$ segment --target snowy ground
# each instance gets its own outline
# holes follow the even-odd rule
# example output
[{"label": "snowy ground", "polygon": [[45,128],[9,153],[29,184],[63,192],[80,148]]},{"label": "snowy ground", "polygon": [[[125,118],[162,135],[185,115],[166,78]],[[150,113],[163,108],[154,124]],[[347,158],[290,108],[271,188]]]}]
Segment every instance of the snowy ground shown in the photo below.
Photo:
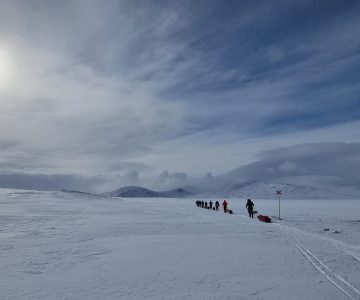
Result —
[{"label": "snowy ground", "polygon": [[[230,206],[236,214],[230,215],[194,207],[194,199],[119,199],[60,192],[33,192],[0,190],[0,299],[213,299],[360,299],[360,200],[312,201],[282,200],[282,216],[284,220],[271,224],[262,223],[245,215],[244,200],[229,199]],[[271,216],[277,214],[277,200],[255,200],[256,209]]]}]

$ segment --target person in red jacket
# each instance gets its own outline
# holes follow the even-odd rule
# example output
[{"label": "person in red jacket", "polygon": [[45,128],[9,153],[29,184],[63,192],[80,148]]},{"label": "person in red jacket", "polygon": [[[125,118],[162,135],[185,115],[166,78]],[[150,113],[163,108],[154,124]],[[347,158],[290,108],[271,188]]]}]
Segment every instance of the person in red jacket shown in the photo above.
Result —
[{"label": "person in red jacket", "polygon": [[224,200],[222,204],[224,211],[225,214],[227,211],[227,206],[228,204],[226,200]]}]

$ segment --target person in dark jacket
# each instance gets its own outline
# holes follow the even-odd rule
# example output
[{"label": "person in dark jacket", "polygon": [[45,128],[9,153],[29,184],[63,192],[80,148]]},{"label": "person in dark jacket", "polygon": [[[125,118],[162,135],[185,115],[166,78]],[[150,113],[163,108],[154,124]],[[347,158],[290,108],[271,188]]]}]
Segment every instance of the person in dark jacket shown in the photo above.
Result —
[{"label": "person in dark jacket", "polygon": [[254,204],[250,199],[247,199],[246,207],[248,211],[249,217],[251,218],[255,217],[254,216],[253,212]]},{"label": "person in dark jacket", "polygon": [[220,205],[218,201],[215,202],[215,208],[217,212],[218,210]]},{"label": "person in dark jacket", "polygon": [[211,199],[209,203],[209,208],[212,210],[213,201],[212,203]]},{"label": "person in dark jacket", "polygon": [[205,204],[204,208],[207,209],[208,208],[208,204],[205,200]]}]

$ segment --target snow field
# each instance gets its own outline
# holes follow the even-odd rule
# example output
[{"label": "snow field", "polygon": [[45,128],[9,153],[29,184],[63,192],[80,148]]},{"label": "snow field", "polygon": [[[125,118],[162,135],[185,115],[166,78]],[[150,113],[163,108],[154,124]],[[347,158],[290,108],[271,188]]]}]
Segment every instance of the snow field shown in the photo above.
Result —
[{"label": "snow field", "polygon": [[[0,190],[0,299],[360,299],[359,289],[360,285],[360,240],[359,201],[282,201],[282,215],[284,219],[273,224],[266,224],[247,218],[244,199],[229,199],[229,208],[234,210],[234,215],[197,208],[194,203],[196,199],[120,199],[59,192],[25,192],[13,190]],[[277,211],[276,200],[254,200],[256,209],[261,213],[273,216]]]}]

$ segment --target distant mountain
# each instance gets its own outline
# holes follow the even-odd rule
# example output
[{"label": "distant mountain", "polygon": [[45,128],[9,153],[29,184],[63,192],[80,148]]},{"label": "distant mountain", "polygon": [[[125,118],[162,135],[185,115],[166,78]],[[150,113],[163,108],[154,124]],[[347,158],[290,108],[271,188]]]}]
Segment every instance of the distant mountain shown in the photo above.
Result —
[{"label": "distant mountain", "polygon": [[163,197],[175,198],[186,197],[194,194],[182,188],[177,188],[169,191],[159,192],[162,198]]},{"label": "distant mountain", "polygon": [[182,186],[180,189],[184,190],[190,193],[191,194],[198,194],[204,191],[199,188],[191,185],[185,185],[187,186]]},{"label": "distant mountain", "polygon": [[127,186],[116,190],[109,193],[107,193],[107,195],[115,197],[142,197],[140,198],[147,197],[160,197],[177,198],[184,197],[192,195],[193,194],[189,192],[182,188],[179,188],[167,191],[158,192],[148,189],[142,187],[134,186]]},{"label": "distant mountain", "polygon": [[98,196],[96,194],[85,192],[74,190],[62,189],[61,192],[68,193],[72,193],[82,195]]},{"label": "distant mountain", "polygon": [[113,191],[107,194],[110,196],[117,197],[158,197],[158,193],[154,191],[144,188],[136,186],[126,186]]},{"label": "distant mountain", "polygon": [[201,196],[208,197],[223,197],[260,198],[267,199],[276,198],[275,192],[280,189],[283,193],[283,197],[287,199],[360,199],[360,187],[359,183],[346,179],[334,176],[302,175],[304,176],[291,176],[255,181],[250,181],[245,184],[233,185],[227,186],[220,190],[212,193],[207,193]]},{"label": "distant mountain", "polygon": [[201,194],[192,193],[183,188],[179,188],[167,191],[159,192],[137,186],[129,186],[121,188],[106,194],[106,195],[116,197],[134,197],[145,198],[149,197],[158,198],[162,197],[167,198],[178,198],[196,195],[201,198],[211,198],[215,197],[226,198],[253,198],[272,199],[277,198],[275,194],[277,190],[282,190],[284,198],[289,199],[360,199],[360,184],[357,182],[334,176],[306,175],[300,176],[290,176],[276,177],[271,179],[253,180],[237,183],[228,184],[214,191]]}]

